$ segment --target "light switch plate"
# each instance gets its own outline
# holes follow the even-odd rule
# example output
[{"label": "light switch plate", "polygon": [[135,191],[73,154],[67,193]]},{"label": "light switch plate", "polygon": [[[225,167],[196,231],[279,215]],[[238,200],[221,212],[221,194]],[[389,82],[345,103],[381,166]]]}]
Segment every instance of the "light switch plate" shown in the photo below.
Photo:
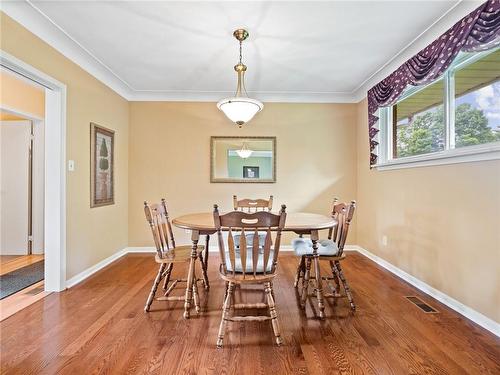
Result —
[{"label": "light switch plate", "polygon": [[75,169],[75,164],[74,160],[68,160],[68,171],[74,171]]}]

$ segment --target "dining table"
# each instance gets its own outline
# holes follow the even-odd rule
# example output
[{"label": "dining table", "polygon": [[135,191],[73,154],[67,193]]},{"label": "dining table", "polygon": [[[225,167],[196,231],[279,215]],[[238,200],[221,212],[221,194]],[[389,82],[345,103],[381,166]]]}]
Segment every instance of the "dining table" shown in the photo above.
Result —
[{"label": "dining table", "polygon": [[[198,248],[198,243],[201,236],[206,235],[205,248],[202,257],[202,265],[207,271],[208,265],[208,255],[210,235],[216,233],[213,212],[201,212],[187,214],[177,217],[172,220],[172,224],[177,227],[191,231],[192,248],[185,295],[184,318],[189,320],[192,303],[192,290],[194,279],[196,259],[199,255]],[[334,228],[338,223],[336,219],[330,216],[315,213],[303,212],[287,212],[285,224],[283,231],[294,232],[300,236],[309,235],[312,242],[313,252],[313,261],[317,270],[319,269],[319,260],[318,249],[319,231]],[[317,293],[320,316],[324,309],[324,303],[322,289],[322,280],[319,272],[316,272]],[[205,287],[209,289],[209,281],[205,279]]]}]

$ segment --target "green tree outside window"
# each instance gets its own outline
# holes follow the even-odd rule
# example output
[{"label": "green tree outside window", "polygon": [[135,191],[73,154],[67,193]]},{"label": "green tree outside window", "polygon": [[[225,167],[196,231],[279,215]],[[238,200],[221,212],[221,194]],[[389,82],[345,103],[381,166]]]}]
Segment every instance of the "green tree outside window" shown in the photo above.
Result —
[{"label": "green tree outside window", "polygon": [[[402,157],[428,153],[442,150],[445,136],[444,115],[444,107],[441,105],[431,110],[417,116],[409,124],[397,126],[397,156]],[[488,125],[488,120],[482,110],[475,108],[468,103],[463,103],[456,107],[455,116],[455,121],[456,147],[459,147],[482,144],[491,142],[500,141],[500,133],[492,130]]]}]

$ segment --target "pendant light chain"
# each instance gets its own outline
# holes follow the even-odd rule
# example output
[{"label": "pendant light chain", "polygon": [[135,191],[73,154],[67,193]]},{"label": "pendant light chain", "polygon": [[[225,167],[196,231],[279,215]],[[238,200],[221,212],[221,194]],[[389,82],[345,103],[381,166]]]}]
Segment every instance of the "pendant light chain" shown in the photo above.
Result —
[{"label": "pendant light chain", "polygon": [[239,41],[239,63],[242,64],[242,41]]},{"label": "pendant light chain", "polygon": [[[242,61],[242,40],[240,40],[239,43],[239,64],[243,64]],[[241,81],[241,85],[243,90],[242,90],[244,94],[248,97],[248,93],[246,89],[244,77],[243,79],[242,77]],[[242,75],[244,75],[244,72],[242,72]]]}]

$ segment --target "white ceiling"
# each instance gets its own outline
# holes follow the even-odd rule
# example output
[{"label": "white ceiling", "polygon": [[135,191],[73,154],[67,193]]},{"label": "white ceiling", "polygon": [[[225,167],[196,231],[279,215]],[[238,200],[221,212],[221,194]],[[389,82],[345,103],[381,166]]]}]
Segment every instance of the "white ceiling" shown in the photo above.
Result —
[{"label": "white ceiling", "polygon": [[238,45],[232,34],[233,29],[245,27],[251,36],[244,44],[243,59],[248,67],[246,85],[250,95],[262,100],[289,101],[347,101],[379,69],[459,2],[455,1],[350,1],[320,2],[304,1],[286,2],[280,1],[224,2],[216,1],[194,2],[184,1],[164,2],[74,1],[68,2],[44,1],[30,1],[31,6],[41,13],[91,56],[115,80],[119,80],[136,99],[150,98],[178,100],[216,100],[234,92],[236,76],[232,68],[237,61]]}]

